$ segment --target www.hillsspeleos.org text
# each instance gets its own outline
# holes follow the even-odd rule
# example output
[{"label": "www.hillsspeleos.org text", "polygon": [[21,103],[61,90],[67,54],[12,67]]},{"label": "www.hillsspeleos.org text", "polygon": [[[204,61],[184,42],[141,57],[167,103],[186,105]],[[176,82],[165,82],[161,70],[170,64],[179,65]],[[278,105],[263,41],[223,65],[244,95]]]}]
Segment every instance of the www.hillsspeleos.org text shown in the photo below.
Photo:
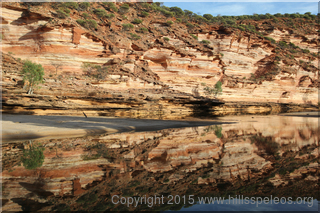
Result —
[{"label": "www.hillsspeleos.org text", "polygon": [[294,201],[292,197],[264,197],[265,198],[259,197],[247,197],[240,195],[234,197],[230,196],[228,198],[220,197],[195,197],[194,195],[182,196],[178,195],[158,196],[156,195],[147,197],[146,195],[139,197],[124,197],[117,195],[112,195],[112,204],[120,204],[136,207],[139,205],[148,205],[149,208],[155,205],[172,205],[176,204],[177,205],[182,203],[191,205],[196,204],[223,204],[228,205],[241,204],[246,205],[253,204],[257,207],[262,204],[283,204],[302,205],[306,205],[309,207],[313,207],[313,197],[298,197]]}]

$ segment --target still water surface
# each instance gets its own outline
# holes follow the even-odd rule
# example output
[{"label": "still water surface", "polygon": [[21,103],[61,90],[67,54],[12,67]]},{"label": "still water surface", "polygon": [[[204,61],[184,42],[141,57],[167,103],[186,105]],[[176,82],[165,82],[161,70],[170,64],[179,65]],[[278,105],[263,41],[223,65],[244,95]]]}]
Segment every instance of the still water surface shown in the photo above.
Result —
[{"label": "still water surface", "polygon": [[2,211],[66,211],[89,210],[95,211],[154,210],[162,211],[173,210],[210,211],[257,210],[261,211],[280,210],[318,211],[319,171],[317,158],[319,154],[319,133],[318,116],[273,116],[245,116],[219,117],[218,121],[232,121],[236,123],[208,126],[168,129],[157,131],[123,133],[75,138],[12,142],[2,145],[3,170],[2,175]]}]

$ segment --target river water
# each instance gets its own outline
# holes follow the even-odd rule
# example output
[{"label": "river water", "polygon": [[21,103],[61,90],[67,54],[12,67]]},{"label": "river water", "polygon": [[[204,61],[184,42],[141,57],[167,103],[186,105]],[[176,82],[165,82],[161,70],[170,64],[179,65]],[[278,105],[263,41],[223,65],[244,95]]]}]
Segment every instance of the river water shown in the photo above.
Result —
[{"label": "river water", "polygon": [[249,115],[216,118],[220,121],[232,121],[233,123],[219,125],[168,129],[154,131],[122,133],[74,138],[19,141],[2,144],[2,195],[3,211],[70,211],[87,210],[98,211],[151,210],[165,211],[170,210],[197,211],[238,211],[257,210],[261,211],[280,210],[318,211],[319,194],[319,171],[318,162],[320,133],[318,124],[319,120],[317,113],[262,116]]}]

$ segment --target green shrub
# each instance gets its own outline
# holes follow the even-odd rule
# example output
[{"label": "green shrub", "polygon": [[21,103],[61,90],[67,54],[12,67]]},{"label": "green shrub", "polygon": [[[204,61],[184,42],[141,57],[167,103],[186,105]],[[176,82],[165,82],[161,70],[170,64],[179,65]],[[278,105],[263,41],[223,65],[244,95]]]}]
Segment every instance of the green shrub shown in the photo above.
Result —
[{"label": "green shrub", "polygon": [[193,28],[194,26],[194,25],[190,23],[186,23],[186,26],[189,28]]},{"label": "green shrub", "polygon": [[270,41],[272,43],[276,43],[276,42],[273,38],[269,37],[264,37],[265,39]]},{"label": "green shrub", "polygon": [[92,154],[90,155],[82,155],[81,157],[84,161],[95,160],[101,157],[100,154]]},{"label": "green shrub", "polygon": [[65,8],[64,11],[65,12],[68,14],[70,14],[71,11],[67,8]]},{"label": "green shrub", "polygon": [[83,13],[82,16],[83,17],[86,19],[90,16],[86,13]]},{"label": "green shrub", "polygon": [[77,23],[84,27],[86,26],[86,21],[84,20],[79,19],[75,21],[77,22]]},{"label": "green shrub", "polygon": [[88,29],[95,29],[97,28],[97,24],[95,20],[83,20],[80,19],[76,20],[77,23],[84,27]]},{"label": "green shrub", "polygon": [[189,19],[191,19],[194,14],[193,12],[188,10],[184,10],[185,14],[185,18],[186,17]]},{"label": "green shrub", "polygon": [[170,26],[174,23],[172,21],[168,21],[165,23],[169,26]]},{"label": "green shrub", "polygon": [[79,8],[82,10],[86,10],[90,7],[90,3],[88,2],[82,2],[79,4]]},{"label": "green shrub", "polygon": [[122,19],[126,20],[128,18],[124,15],[120,16],[122,17]]},{"label": "green shrub", "polygon": [[157,7],[160,7],[161,3],[159,2],[154,2],[151,4]]},{"label": "green shrub", "polygon": [[129,5],[125,3],[126,4],[121,5],[119,9],[119,13],[123,14],[128,12],[130,7],[129,6]]},{"label": "green shrub", "polygon": [[242,31],[245,31],[245,27],[244,29],[242,26],[238,26],[236,27]]},{"label": "green shrub", "polygon": [[234,20],[228,19],[230,20],[226,20],[226,23],[229,25],[235,25],[236,24],[235,20]]},{"label": "green shrub", "polygon": [[133,40],[137,40],[141,38],[141,37],[136,34],[130,33],[132,41]]},{"label": "green shrub", "polygon": [[129,5],[128,4],[124,4],[119,8],[128,9],[129,9]]},{"label": "green shrub", "polygon": [[202,23],[208,22],[208,20],[202,16],[200,15],[194,15],[193,18],[194,20],[201,24]]},{"label": "green shrub", "polygon": [[273,15],[276,17],[282,17],[284,16],[280,13],[278,13]]},{"label": "green shrub", "polygon": [[62,6],[72,9],[78,9],[79,6],[77,2],[65,2],[65,4],[64,2]]},{"label": "green shrub", "polygon": [[156,10],[157,7],[152,4],[148,7],[153,11],[157,11]]},{"label": "green shrub", "polygon": [[299,51],[292,49],[289,51],[292,53],[297,53]]},{"label": "green shrub", "polygon": [[295,48],[293,49],[300,48],[294,44],[290,42],[289,45],[290,47]]},{"label": "green shrub", "polygon": [[142,4],[141,2],[141,7],[144,8],[148,8],[146,9],[150,8],[150,6],[147,2],[143,2]]},{"label": "green shrub", "polygon": [[310,53],[310,50],[306,49],[301,50],[304,52],[302,53]]},{"label": "green shrub", "polygon": [[105,10],[101,9],[94,9],[94,11],[93,11],[99,19],[100,18],[101,18],[106,16],[107,14]]},{"label": "green shrub", "polygon": [[139,29],[139,32],[144,33],[148,32],[148,29],[143,27]]},{"label": "green shrub", "polygon": [[[215,134],[217,137],[217,138],[221,138],[223,136],[222,133],[222,126],[214,126],[214,130]],[[222,92],[222,91],[221,87],[222,83],[219,88],[220,88],[220,90],[218,89],[219,90],[218,92],[219,94],[219,91]],[[219,83],[221,83],[219,80],[218,83],[216,85]]]},{"label": "green shrub", "polygon": [[305,19],[311,20],[312,18],[309,16],[305,15],[301,16]]},{"label": "green shrub", "polygon": [[43,153],[44,149],[43,147],[36,147],[32,146],[29,150],[23,150],[23,154],[21,158],[21,162],[22,162],[24,167],[29,170],[32,170],[42,166],[45,157]]},{"label": "green shrub", "polygon": [[146,17],[150,14],[148,12],[144,11],[142,11],[141,14],[142,17]]},{"label": "green shrub", "polygon": [[116,6],[115,6],[113,2],[101,2],[108,7],[109,11],[119,12],[118,11],[118,10]]},{"label": "green shrub", "polygon": [[258,14],[255,14],[252,16],[253,20],[258,21],[260,20],[260,18]]},{"label": "green shrub", "polygon": [[57,17],[60,19],[64,19],[68,17],[70,15],[65,12],[61,10],[58,10],[57,13]]},{"label": "green shrub", "polygon": [[163,9],[162,8],[161,12],[164,16],[169,17],[173,17],[174,15],[174,13]]},{"label": "green shrub", "polygon": [[135,18],[137,19],[134,19],[132,23],[134,24],[138,24],[142,23],[142,20]]},{"label": "green shrub", "polygon": [[279,41],[279,45],[284,48],[288,47],[287,43],[284,41]]},{"label": "green shrub", "polygon": [[202,40],[201,43],[206,44],[210,44],[210,41],[206,40]]},{"label": "green shrub", "polygon": [[177,18],[176,21],[178,23],[180,23],[182,21],[181,18]]},{"label": "green shrub", "polygon": [[118,8],[115,6],[110,6],[110,10],[115,11],[113,12],[118,12]]},{"label": "green shrub", "polygon": [[134,25],[130,24],[122,24],[124,30],[126,30],[126,31],[134,28]]},{"label": "green shrub", "polygon": [[298,14],[290,14],[290,17],[293,18],[299,18],[301,16]]},{"label": "green shrub", "polygon": [[92,29],[97,29],[97,24],[95,20],[94,20],[88,19],[90,20],[87,20],[88,27]]},{"label": "green shrub", "polygon": [[192,34],[190,34],[194,39],[198,40],[198,37]]},{"label": "green shrub", "polygon": [[104,16],[109,19],[111,18],[114,18],[115,16],[115,15],[111,13]]},{"label": "green shrub", "polygon": [[208,20],[212,20],[215,18],[210,14],[205,14],[202,16]]},{"label": "green shrub", "polygon": [[168,41],[171,40],[167,37],[163,37],[164,41]]},{"label": "green shrub", "polygon": [[172,12],[173,12],[175,17],[183,17],[185,14],[183,10],[181,8],[174,6],[175,7],[171,7],[168,9]]},{"label": "green shrub", "polygon": [[282,60],[281,59],[281,57],[277,56],[275,56],[275,60],[278,61]]}]

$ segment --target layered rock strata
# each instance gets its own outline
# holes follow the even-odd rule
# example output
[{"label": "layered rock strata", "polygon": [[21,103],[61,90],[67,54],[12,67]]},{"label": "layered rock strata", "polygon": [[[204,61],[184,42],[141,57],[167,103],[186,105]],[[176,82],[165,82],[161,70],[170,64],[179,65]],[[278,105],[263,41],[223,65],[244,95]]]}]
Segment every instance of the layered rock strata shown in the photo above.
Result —
[{"label": "layered rock strata", "polygon": [[[218,80],[222,82],[223,93],[218,97],[226,102],[237,102],[242,101],[249,102],[291,104],[318,104],[319,79],[318,74],[318,62],[312,55],[295,54],[293,59],[287,58],[284,52],[280,61],[276,61],[277,47],[269,42],[257,36],[232,30],[222,27],[213,27],[209,29],[194,30],[199,40],[208,40],[210,44],[204,45],[187,36],[189,32],[177,25],[170,28],[162,24],[154,23],[149,19],[144,23],[151,33],[142,36],[140,41],[128,39],[127,34],[115,27],[101,26],[104,30],[97,33],[89,31],[75,22],[80,14],[76,12],[66,20],[61,20],[54,17],[55,11],[47,5],[41,11],[39,7],[27,8],[17,3],[7,3],[2,5],[2,21],[3,36],[1,46],[3,53],[12,53],[16,58],[32,60],[43,65],[46,73],[46,87],[36,93],[43,95],[68,95],[76,96],[86,91],[79,92],[76,88],[83,84],[87,91],[86,95],[95,90],[100,91],[116,90],[126,95],[129,90],[141,89],[160,90],[164,88],[195,98],[202,98],[207,96],[204,89],[208,86],[213,87]],[[310,54],[317,52],[317,34],[295,35],[284,29],[273,29],[272,32],[264,32],[266,36],[273,38],[277,41],[285,41],[301,48],[309,50]],[[86,74],[81,67],[84,62],[109,66],[108,76],[105,81],[92,82],[82,75]],[[270,72],[274,63],[278,63],[278,71],[270,80],[258,77],[261,73]],[[169,42],[163,42],[162,37],[160,31],[168,38]],[[152,92],[151,99],[157,96]],[[310,64],[300,62],[309,60]],[[62,65],[56,69],[55,64]],[[7,98],[15,100],[12,96]],[[132,11],[134,15],[138,11]]]}]

